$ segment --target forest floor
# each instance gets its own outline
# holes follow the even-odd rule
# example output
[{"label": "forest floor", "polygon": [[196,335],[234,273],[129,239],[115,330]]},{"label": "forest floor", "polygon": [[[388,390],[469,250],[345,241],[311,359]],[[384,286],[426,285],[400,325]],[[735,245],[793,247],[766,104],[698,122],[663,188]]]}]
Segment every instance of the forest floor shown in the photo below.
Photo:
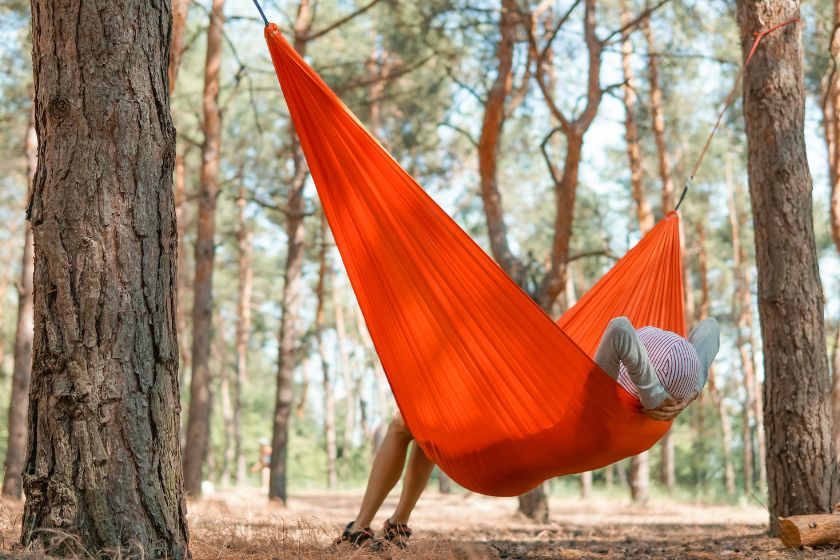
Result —
[{"label": "forest floor", "polygon": [[[192,560],[288,560],[614,560],[761,560],[840,559],[840,549],[786,551],[779,540],[766,537],[767,513],[759,506],[729,506],[654,500],[643,506],[624,500],[595,498],[585,501],[574,498],[551,498],[551,521],[542,525],[516,515],[516,498],[491,498],[473,494],[442,495],[430,489],[421,499],[411,522],[414,534],[406,552],[392,547],[379,551],[329,548],[329,542],[354,515],[362,496],[358,493],[301,492],[290,497],[288,507],[268,503],[260,491],[221,491],[189,505]],[[19,535],[20,505],[7,503],[0,511],[0,557],[10,552]],[[395,493],[384,503],[383,512],[393,512],[398,497]],[[374,528],[380,528],[385,515],[376,518]],[[28,558],[46,558],[39,554]]]}]

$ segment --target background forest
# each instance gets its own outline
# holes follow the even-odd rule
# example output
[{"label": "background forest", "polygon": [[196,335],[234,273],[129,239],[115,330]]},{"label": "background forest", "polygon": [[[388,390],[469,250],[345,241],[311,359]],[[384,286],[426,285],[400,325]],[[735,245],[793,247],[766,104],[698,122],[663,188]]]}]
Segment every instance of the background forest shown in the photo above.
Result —
[{"label": "background forest", "polygon": [[[599,95],[589,85],[591,59],[584,22],[584,2],[500,2],[533,23],[506,31],[499,2],[488,0],[268,0],[263,7],[289,38],[292,27],[307,37],[298,50],[407,171],[497,260],[507,247],[510,259],[502,266],[556,318],[592,286],[674,203],[739,73],[741,58],[734,0],[669,0],[659,7],[634,0],[607,0],[596,3],[594,31],[602,43]],[[208,452],[198,459],[201,477],[219,486],[261,486],[261,474],[250,469],[261,458],[261,439],[274,444],[278,375],[292,378],[286,477],[288,489],[357,489],[365,483],[375,445],[396,408],[330,233],[325,229],[315,188],[306,172],[263,37],[263,25],[250,0],[172,1],[174,11],[184,10],[181,65],[175,64],[171,102],[178,138],[175,187],[180,235],[179,330],[181,358],[182,446],[189,446],[188,423],[209,437]],[[550,481],[551,493],[628,493],[631,477],[642,487],[649,471],[653,493],[669,492],[680,498],[720,501],[765,500],[764,442],[761,415],[762,352],[755,295],[754,250],[740,94],[735,96],[682,207],[688,322],[715,316],[723,327],[722,346],[707,391],[676,422],[669,436],[642,458],[589,474]],[[21,277],[31,131],[32,70],[29,2],[0,1],[0,233],[0,456],[5,458]],[[814,215],[831,350],[840,331],[840,262],[831,232],[834,132],[829,125],[835,100],[824,98],[834,65],[830,45],[836,6],[820,0],[802,6],[808,100],[805,133],[814,186]],[[574,211],[568,252],[559,256],[551,250],[557,233],[555,196]],[[503,75],[498,54],[506,34],[513,42],[508,76]],[[559,131],[559,115],[584,127],[581,138]],[[209,392],[208,409],[192,407],[197,380]],[[209,337],[211,351],[194,353],[195,337]],[[215,232],[199,229],[200,216],[215,216]],[[206,71],[219,64],[217,97]],[[563,173],[576,166],[576,149],[581,148],[575,185]],[[548,281],[566,276],[565,286],[551,292]],[[499,141],[489,135],[493,117],[499,122]],[[500,208],[488,203],[495,188],[501,196]],[[634,497],[645,500],[648,491],[637,486]]]}]

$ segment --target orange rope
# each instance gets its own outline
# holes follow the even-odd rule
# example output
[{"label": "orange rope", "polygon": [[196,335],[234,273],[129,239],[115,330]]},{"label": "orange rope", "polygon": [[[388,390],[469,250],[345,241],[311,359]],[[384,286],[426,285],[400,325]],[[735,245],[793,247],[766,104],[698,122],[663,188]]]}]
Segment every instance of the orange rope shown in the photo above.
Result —
[{"label": "orange rope", "polygon": [[708,148],[714,135],[718,128],[723,116],[730,105],[744,72],[759,44],[763,36],[785,25],[796,22],[802,23],[800,19],[796,18],[777,25],[763,32],[757,33],[753,33],[757,38],[746,61],[740,71],[733,88],[727,99],[726,103],[718,118],[716,123],[700,155],[697,160],[687,181],[682,194],[676,208],[678,209],[690,186]]}]

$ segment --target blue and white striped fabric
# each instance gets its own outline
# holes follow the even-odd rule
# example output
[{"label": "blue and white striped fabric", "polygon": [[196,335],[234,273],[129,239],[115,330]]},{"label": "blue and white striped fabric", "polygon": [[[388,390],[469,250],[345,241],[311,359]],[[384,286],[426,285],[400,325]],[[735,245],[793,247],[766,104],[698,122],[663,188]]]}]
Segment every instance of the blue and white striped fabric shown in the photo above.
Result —
[{"label": "blue and white striped fabric", "polygon": [[[653,367],[661,384],[669,394],[678,400],[682,400],[694,391],[700,374],[700,360],[692,344],[675,333],[648,326],[637,330],[640,340],[644,346]],[[621,363],[618,383],[630,394],[639,400],[639,393],[630,378],[624,365]]]}]

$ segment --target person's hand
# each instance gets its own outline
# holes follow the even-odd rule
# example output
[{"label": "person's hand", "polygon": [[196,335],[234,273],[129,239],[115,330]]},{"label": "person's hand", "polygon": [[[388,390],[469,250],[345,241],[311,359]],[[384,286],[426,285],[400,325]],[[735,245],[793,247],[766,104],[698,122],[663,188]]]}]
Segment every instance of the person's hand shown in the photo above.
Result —
[{"label": "person's hand", "polygon": [[654,409],[642,409],[643,413],[653,420],[658,421],[670,421],[676,418],[698,395],[697,391],[694,391],[682,401],[678,401],[670,395],[658,406]]}]

